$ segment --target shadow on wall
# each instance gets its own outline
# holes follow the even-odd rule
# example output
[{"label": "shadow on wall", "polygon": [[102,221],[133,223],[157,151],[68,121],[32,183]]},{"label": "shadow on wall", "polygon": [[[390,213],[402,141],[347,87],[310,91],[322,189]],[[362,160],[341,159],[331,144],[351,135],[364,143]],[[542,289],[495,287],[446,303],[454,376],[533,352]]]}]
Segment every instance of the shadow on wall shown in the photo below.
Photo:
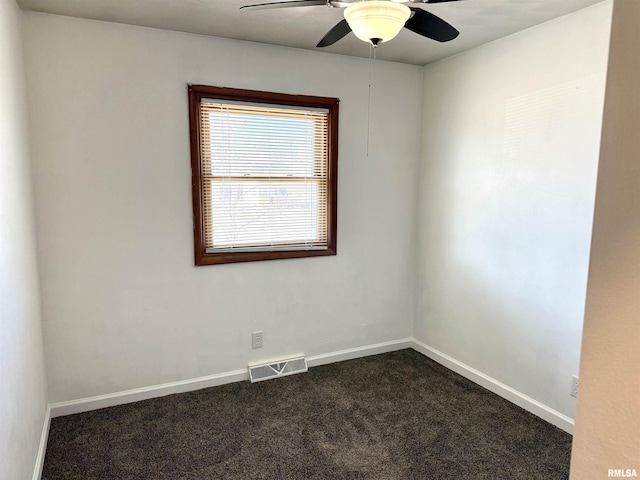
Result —
[{"label": "shadow on wall", "polygon": [[594,75],[540,90],[508,100],[503,105],[503,124],[489,127],[473,119],[462,129],[464,137],[455,142],[442,142],[436,148],[442,161],[425,163],[420,237],[416,335],[432,346],[573,418],[576,400],[568,395],[572,375],[578,372],[590,244],[599,138],[597,121],[590,136],[583,138],[584,131],[571,124],[574,117],[597,118],[598,103],[592,100],[602,88],[601,77]]}]

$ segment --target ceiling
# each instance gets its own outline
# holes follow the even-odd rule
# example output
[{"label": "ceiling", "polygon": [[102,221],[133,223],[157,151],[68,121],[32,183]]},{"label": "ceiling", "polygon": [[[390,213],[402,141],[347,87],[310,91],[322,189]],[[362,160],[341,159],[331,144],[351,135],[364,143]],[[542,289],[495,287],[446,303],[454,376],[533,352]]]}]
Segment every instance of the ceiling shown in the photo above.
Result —
[{"label": "ceiling", "polygon": [[[326,32],[343,18],[343,9],[318,6],[263,10],[239,9],[244,4],[261,3],[267,0],[16,0],[23,9],[84,18],[259,42],[308,49],[313,49]],[[421,65],[426,64],[592,5],[603,0],[465,0],[455,2],[418,5],[413,4],[440,16],[460,31],[459,37],[449,43],[440,43],[420,36],[405,29],[395,39],[381,45],[376,51],[378,59]],[[364,57],[369,57],[369,46],[351,34],[331,46],[320,49],[327,52]]]}]

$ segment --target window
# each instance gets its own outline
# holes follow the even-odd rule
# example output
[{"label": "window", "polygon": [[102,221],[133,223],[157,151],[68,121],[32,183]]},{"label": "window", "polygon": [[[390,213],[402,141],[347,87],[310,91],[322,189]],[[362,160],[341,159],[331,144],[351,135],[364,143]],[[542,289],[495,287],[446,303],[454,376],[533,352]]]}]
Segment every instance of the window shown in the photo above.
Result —
[{"label": "window", "polygon": [[336,255],[337,195],[337,161],[338,99],[273,93],[194,85],[189,88],[195,264],[200,265],[330,255]]}]

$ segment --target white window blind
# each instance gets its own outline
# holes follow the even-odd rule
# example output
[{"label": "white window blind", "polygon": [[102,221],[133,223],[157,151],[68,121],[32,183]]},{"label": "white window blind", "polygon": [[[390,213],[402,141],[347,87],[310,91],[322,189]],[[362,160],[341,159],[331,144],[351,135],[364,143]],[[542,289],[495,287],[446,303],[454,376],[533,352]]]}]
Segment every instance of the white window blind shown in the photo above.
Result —
[{"label": "white window blind", "polygon": [[199,116],[201,137],[202,180],[205,244],[207,253],[254,251],[327,249],[328,135],[328,109],[283,106],[203,99],[200,104]]}]

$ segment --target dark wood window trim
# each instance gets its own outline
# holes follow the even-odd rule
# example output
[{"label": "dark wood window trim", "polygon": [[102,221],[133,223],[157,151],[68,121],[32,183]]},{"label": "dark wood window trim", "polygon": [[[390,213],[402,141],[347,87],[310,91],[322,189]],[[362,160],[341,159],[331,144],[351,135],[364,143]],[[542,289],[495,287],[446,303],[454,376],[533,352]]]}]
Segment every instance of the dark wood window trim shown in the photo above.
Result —
[{"label": "dark wood window trim", "polygon": [[[337,178],[338,143],[338,111],[339,99],[324,97],[296,95],[228,88],[199,85],[188,85],[191,155],[195,261],[196,266],[253,261],[335,255],[337,251]],[[200,124],[200,104],[203,99],[214,99],[261,103],[288,106],[319,108],[328,109],[328,181],[327,216],[327,250],[290,250],[220,253],[207,253],[205,244],[204,213],[204,195],[202,183],[202,170]]]}]

